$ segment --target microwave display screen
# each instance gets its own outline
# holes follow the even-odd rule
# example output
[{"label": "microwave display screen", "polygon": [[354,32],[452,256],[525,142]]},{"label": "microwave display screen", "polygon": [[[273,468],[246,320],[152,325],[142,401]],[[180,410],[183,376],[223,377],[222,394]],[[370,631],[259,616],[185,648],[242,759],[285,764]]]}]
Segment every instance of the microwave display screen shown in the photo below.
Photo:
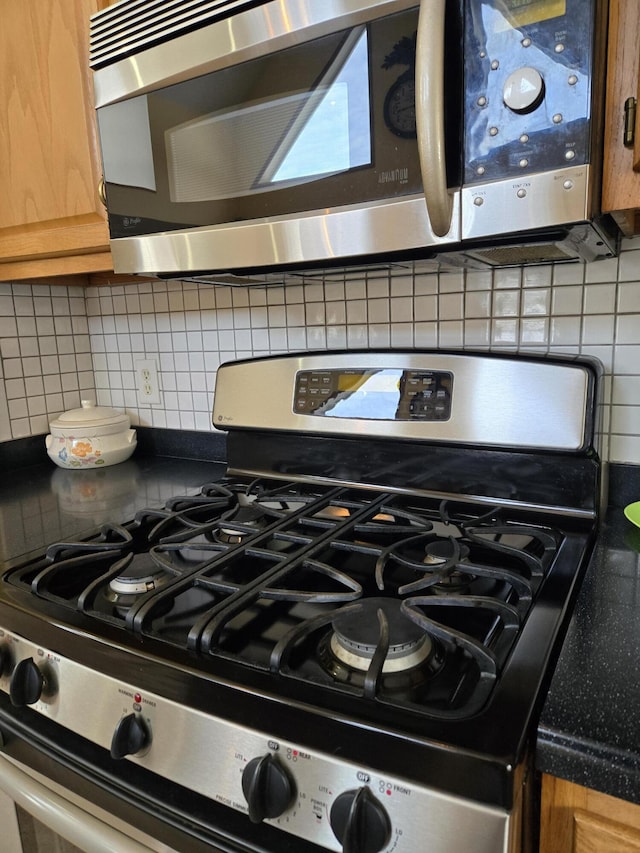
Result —
[{"label": "microwave display screen", "polygon": [[506,0],[506,5],[509,15],[510,22],[512,26],[522,26],[547,20],[557,17],[562,16],[566,14],[566,0]]},{"label": "microwave display screen", "polygon": [[451,414],[453,375],[446,371],[384,369],[325,370],[302,371],[297,374],[294,397],[294,413],[331,418],[350,418],[372,420],[442,421],[448,420]]}]

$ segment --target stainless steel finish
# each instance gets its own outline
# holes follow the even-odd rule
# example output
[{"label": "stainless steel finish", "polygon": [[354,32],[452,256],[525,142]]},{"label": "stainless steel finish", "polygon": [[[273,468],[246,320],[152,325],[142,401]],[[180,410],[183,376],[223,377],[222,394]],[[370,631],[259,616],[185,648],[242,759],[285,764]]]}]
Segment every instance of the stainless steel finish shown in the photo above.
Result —
[{"label": "stainless steel finish", "polygon": [[[55,697],[32,706],[34,710],[99,745],[109,749],[112,733],[120,717],[133,711],[141,713],[154,733],[151,748],[142,756],[125,758],[235,810],[248,813],[241,786],[242,770],[251,759],[267,753],[275,754],[294,781],[297,798],[283,815],[267,822],[297,837],[304,838],[337,853],[342,850],[329,825],[330,807],[339,794],[366,784],[385,807],[392,825],[392,836],[386,852],[413,853],[427,844],[430,853],[457,853],[461,850],[472,850],[476,853],[516,853],[511,841],[513,814],[446,794],[327,755],[308,751],[303,742],[275,741],[265,732],[250,730],[226,718],[203,713],[122,682],[42,648],[10,632],[0,632],[1,642],[10,645],[16,662],[27,657],[47,661],[55,671],[59,690]],[[9,691],[9,676],[0,678],[0,690]],[[110,848],[127,851],[127,846]]]},{"label": "stainless steel finish", "polygon": [[[444,246],[453,241],[453,234],[443,238],[435,236],[430,226],[424,197],[420,195],[366,205],[308,212],[272,220],[264,219],[245,223],[187,229],[136,237],[122,238],[110,242],[115,271],[121,273],[174,274],[245,267],[276,267],[283,264],[320,263],[337,259],[430,247]],[[459,192],[453,195],[453,221],[459,220]]]},{"label": "stainless steel finish", "polygon": [[[587,402],[590,389],[590,373],[581,365],[486,357],[477,355],[404,352],[382,353],[337,353],[303,354],[271,359],[226,363],[218,369],[213,412],[213,425],[223,429],[238,427],[264,428],[265,424],[275,430],[359,436],[408,438],[464,444],[575,451],[583,449],[587,441]],[[293,413],[293,396],[296,371],[340,369],[393,368],[397,369],[449,371],[453,373],[452,409],[450,420],[438,422],[324,418]]]},{"label": "stainless steel finish", "polygon": [[[266,4],[196,30],[170,38],[172,31],[168,21],[166,35],[169,40],[148,50],[143,50],[94,72],[95,103],[98,107],[198,76],[276,51],[392,13],[415,7],[418,0],[321,0],[274,0]],[[92,16],[93,29],[111,12],[109,8]],[[126,3],[120,3],[123,10],[127,8]]]},{"label": "stainless steel finish", "polygon": [[[29,851],[25,851],[22,844],[20,829],[18,822],[14,798],[4,790],[0,783],[0,824],[2,827],[2,835],[3,853],[29,853]],[[0,780],[3,776],[3,772],[0,768]]]},{"label": "stainless steel finish", "polygon": [[194,28],[230,14],[236,14],[249,4],[250,0],[167,0],[132,0],[110,6],[96,15],[90,26],[91,47],[90,67],[112,62],[130,52],[140,52],[159,39],[170,38],[189,28]]},{"label": "stainless steel finish", "polygon": [[560,170],[527,175],[519,179],[510,179],[462,188],[462,239],[479,238],[584,221],[589,218],[590,200],[590,167],[586,164]]},{"label": "stainless steel finish", "polygon": [[[422,177],[425,193],[361,205],[331,207],[285,216],[114,239],[111,243],[115,271],[120,273],[220,279],[215,273],[248,270],[302,270],[311,265],[321,270],[341,259],[347,266],[415,251],[436,257],[443,268],[505,266],[573,259],[589,261],[616,254],[616,237],[602,233],[593,219],[598,201],[590,195],[598,179],[595,168],[567,165],[566,169],[460,188],[447,186],[444,151],[443,76],[445,72],[444,12],[446,0],[276,0],[249,9],[245,0],[125,0],[93,16],[91,32],[96,106],[102,107],[240,63],[390,14],[420,6],[416,63],[416,117]],[[536,229],[555,229],[554,237],[530,243]],[[507,245],[490,246],[499,237],[509,237]]]},{"label": "stainless steel finish", "polygon": [[[13,802],[21,807],[51,830],[80,849],[97,853],[176,853],[173,848],[142,833],[99,808],[55,784],[50,780],[0,753],[0,787]],[[6,846],[6,828],[3,823],[3,853],[12,853],[13,848]],[[22,853],[33,853],[25,848]]]},{"label": "stainless steel finish", "polygon": [[415,100],[418,147],[426,202],[433,231],[439,238],[447,235],[452,228],[453,202],[447,187],[444,115],[444,82],[445,64],[444,57],[445,35],[445,0],[421,0],[416,48]]}]

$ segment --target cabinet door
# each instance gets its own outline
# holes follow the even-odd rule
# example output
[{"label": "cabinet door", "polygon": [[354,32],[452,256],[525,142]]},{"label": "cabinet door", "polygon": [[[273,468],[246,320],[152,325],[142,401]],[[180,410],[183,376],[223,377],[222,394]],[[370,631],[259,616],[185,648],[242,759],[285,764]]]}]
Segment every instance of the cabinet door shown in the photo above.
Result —
[{"label": "cabinet door", "polygon": [[104,4],[97,0],[0,0],[0,101],[2,116],[0,129],[0,279],[112,269],[105,212],[99,198],[100,163],[94,117],[92,78],[88,62],[89,16]]},{"label": "cabinet door", "polygon": [[543,776],[540,845],[540,853],[640,853],[640,806],[626,802],[550,776]]},{"label": "cabinet door", "polygon": [[640,232],[640,119],[640,109],[636,112],[635,133],[635,146],[624,146],[624,123],[625,103],[628,98],[638,96],[640,57],[640,3],[636,0],[610,0],[609,15],[609,42],[607,75],[602,204],[603,211],[612,213],[623,233],[629,236]]}]

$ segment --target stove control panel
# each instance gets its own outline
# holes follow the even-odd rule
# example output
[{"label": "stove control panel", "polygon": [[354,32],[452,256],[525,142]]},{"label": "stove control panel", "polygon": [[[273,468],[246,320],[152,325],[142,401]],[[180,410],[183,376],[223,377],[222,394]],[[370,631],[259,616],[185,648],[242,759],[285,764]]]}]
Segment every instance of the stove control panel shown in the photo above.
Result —
[{"label": "stove control panel", "polygon": [[122,765],[123,780],[126,776],[129,761],[246,815],[246,821],[263,822],[336,853],[355,849],[369,853],[413,853],[428,846],[429,853],[448,853],[454,827],[457,849],[485,853],[508,849],[512,821],[508,812],[452,796],[324,753],[308,750],[303,742],[276,739],[263,732],[240,726],[227,716],[204,713],[123,682],[36,645],[18,635],[0,628],[0,704],[10,702],[17,708],[26,706],[110,752]]},{"label": "stove control panel", "polygon": [[370,420],[394,420],[447,421],[451,414],[453,373],[443,371],[381,368],[382,369],[314,370],[299,371],[296,376],[293,408],[296,414],[307,414],[319,417],[348,418],[364,418]]},{"label": "stove control panel", "polygon": [[291,354],[224,363],[218,370],[214,398],[213,425],[224,430],[266,430],[347,437],[397,439],[509,448],[584,451],[593,439],[594,425],[590,419],[588,401],[594,398],[597,373],[585,362],[553,361],[532,357],[400,350],[392,352],[367,352]]}]

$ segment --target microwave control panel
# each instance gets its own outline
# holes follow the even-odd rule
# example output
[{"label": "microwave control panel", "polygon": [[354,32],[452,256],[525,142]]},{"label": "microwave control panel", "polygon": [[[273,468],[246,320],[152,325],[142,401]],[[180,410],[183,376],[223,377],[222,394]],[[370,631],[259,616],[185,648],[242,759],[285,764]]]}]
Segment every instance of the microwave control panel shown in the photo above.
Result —
[{"label": "microwave control panel", "polygon": [[581,165],[589,163],[592,113],[592,85],[598,77],[596,39],[597,0],[467,0],[465,23],[465,184],[473,184]]}]

